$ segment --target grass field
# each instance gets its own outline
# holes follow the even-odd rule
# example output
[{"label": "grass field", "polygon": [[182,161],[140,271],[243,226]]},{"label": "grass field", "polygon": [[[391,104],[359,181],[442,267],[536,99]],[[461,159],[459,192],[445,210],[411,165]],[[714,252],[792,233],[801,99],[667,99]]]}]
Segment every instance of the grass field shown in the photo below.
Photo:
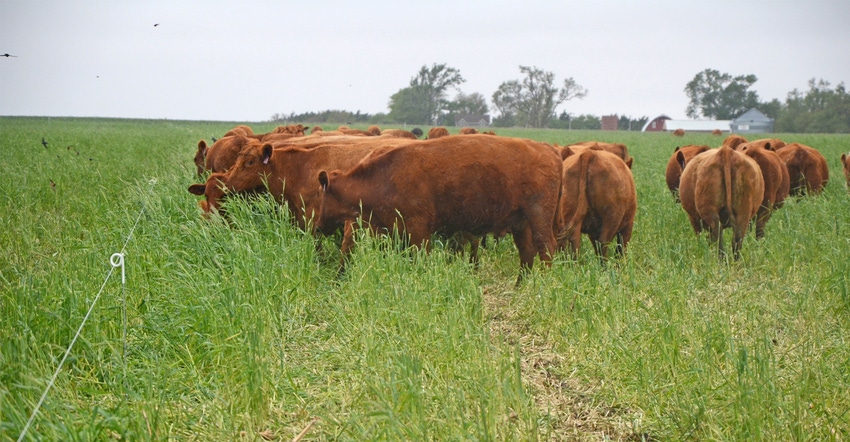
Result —
[{"label": "grass field", "polygon": [[[438,245],[430,255],[361,234],[346,275],[336,278],[335,237],[322,240],[326,252],[317,253],[311,236],[291,226],[287,213],[270,200],[231,202],[232,223],[203,219],[187,186],[197,180],[192,159],[198,140],[218,136],[237,123],[1,117],[0,122],[0,253],[0,440],[17,440],[97,294],[101,294],[26,436],[26,440],[291,440],[304,430],[303,440],[848,440],[850,434],[850,194],[845,190],[838,157],[850,149],[850,135],[774,135],[818,148],[827,158],[832,179],[821,196],[789,200],[768,223],[764,240],[745,237],[741,262],[721,263],[705,237],[695,237],[685,215],[666,189],[663,170],[674,147],[681,144],[719,145],[721,138],[691,133],[680,139],[664,133],[496,130],[500,134],[563,144],[591,139],[627,144],[634,161],[639,206],[632,241],[624,259],[603,268],[585,243],[579,261],[558,257],[550,269],[537,265],[521,286],[514,286],[519,260],[512,241],[489,242],[477,271]],[[123,250],[126,257],[126,287],[108,259]],[[256,133],[272,129],[272,124],[253,124]]]}]

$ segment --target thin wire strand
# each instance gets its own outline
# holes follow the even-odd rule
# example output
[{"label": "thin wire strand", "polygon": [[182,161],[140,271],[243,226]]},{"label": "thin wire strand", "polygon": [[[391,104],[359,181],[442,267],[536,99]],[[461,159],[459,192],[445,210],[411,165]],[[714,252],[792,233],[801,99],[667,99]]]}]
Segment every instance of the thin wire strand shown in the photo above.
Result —
[{"label": "thin wire strand", "polygon": [[[73,346],[80,335],[83,328],[93,310],[107,283],[116,268],[113,266],[108,273],[99,291],[90,306],[84,318],[72,340],[64,354],[57,368],[47,386],[20,435],[17,441],[21,442],[26,435],[29,429],[45,399],[48,393],[54,384],[57,377]],[[120,252],[123,256],[123,254],[145,210],[144,204]]]}]

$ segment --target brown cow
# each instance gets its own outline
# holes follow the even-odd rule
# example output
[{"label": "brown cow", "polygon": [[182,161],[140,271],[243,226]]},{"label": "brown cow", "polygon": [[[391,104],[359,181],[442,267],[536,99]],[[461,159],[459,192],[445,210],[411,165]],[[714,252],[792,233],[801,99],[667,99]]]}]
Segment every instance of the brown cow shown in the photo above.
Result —
[{"label": "brown cow", "polygon": [[362,217],[373,231],[384,232],[397,228],[411,244],[428,248],[431,235],[437,233],[449,236],[459,232],[467,232],[477,236],[510,230],[519,251],[522,270],[531,268],[536,253],[543,262],[550,263],[556,246],[553,230],[561,178],[561,160],[556,150],[548,145],[529,140],[481,135],[469,135],[439,138],[373,153],[349,171],[321,171],[318,177],[323,190],[321,207],[315,225],[320,230]]},{"label": "brown cow", "polygon": [[850,154],[842,153],[840,160],[843,167],[843,171],[846,179],[846,183],[845,184],[848,191],[850,191]]},{"label": "brown cow", "polygon": [[791,184],[791,189],[790,193],[794,195],[811,194],[815,195],[820,193],[827,184],[829,176],[828,166],[825,157],[815,149],[799,143],[791,143],[777,150],[777,154],[784,161],[789,173]]},{"label": "brown cow", "polygon": [[676,129],[672,134],[675,136],[679,137],[683,137],[685,135],[685,131],[684,130],[680,128],[681,129]]},{"label": "brown cow", "polygon": [[284,134],[290,134],[303,136],[310,126],[305,126],[301,124],[295,125],[285,125],[277,126],[271,133]]},{"label": "brown cow", "polygon": [[637,207],[636,189],[630,167],[615,155],[596,146],[592,146],[574,155],[569,147],[562,150],[563,164],[563,175],[558,217],[555,228],[560,250],[564,249],[568,240],[574,257],[578,257],[582,232],[588,235],[597,253],[603,261],[608,259],[608,245],[616,236],[617,242],[616,253],[624,253],[631,236]]},{"label": "brown cow", "polygon": [[735,149],[741,144],[749,142],[748,140],[742,136],[734,134],[727,136],[727,138],[723,141],[722,145],[728,146]]},{"label": "brown cow", "polygon": [[389,129],[381,131],[381,135],[387,137],[395,137],[413,139],[418,139],[418,137],[410,131],[405,130],[401,129]]},{"label": "brown cow", "polygon": [[717,136],[722,136],[722,132],[723,133],[720,129],[715,129],[712,131],[712,135]]},{"label": "brown cow", "polygon": [[[767,138],[763,139],[760,139],[747,142],[749,146],[761,147],[765,147],[767,145],[771,146],[772,150],[777,151],[786,146],[786,143],[780,139],[774,138]],[[734,147],[738,150],[740,146],[739,144],[738,147]]]},{"label": "brown cow", "polygon": [[427,139],[436,139],[442,137],[449,136],[449,134],[448,130],[444,127],[434,127],[429,130],[428,134]]},{"label": "brown cow", "polygon": [[460,131],[459,133],[463,135],[478,134],[478,130],[472,127],[463,127]]},{"label": "brown cow", "polygon": [[756,218],[756,239],[764,238],[764,228],[773,211],[781,207],[789,194],[790,182],[788,171],[780,157],[773,149],[770,143],[749,145],[751,143],[745,143],[738,146],[737,150],[754,159],[761,171],[764,184],[764,196]]},{"label": "brown cow", "polygon": [[213,145],[208,147],[204,140],[199,141],[197,151],[194,160],[197,170],[199,176],[208,170],[214,172],[225,172],[234,164],[239,153],[253,138],[245,136],[238,135],[236,136],[228,136],[217,140]]},{"label": "brown cow", "polygon": [[679,201],[679,185],[683,167],[678,160],[680,152],[686,163],[691,160],[694,156],[709,150],[709,146],[703,145],[687,145],[680,147],[676,147],[667,164],[666,171],[666,180],[668,188],[677,202]]},{"label": "brown cow", "polygon": [[625,162],[629,163],[629,167],[631,167],[630,161],[631,157],[629,156],[627,146],[617,143],[610,143],[594,141],[586,141],[568,145],[574,154],[579,152],[577,151],[586,149],[592,146],[596,146],[619,157]]},{"label": "brown cow", "polygon": [[695,233],[699,235],[703,229],[708,229],[711,243],[716,243],[720,258],[724,256],[722,233],[723,228],[732,226],[734,233],[732,248],[735,260],[740,259],[740,249],[750,222],[757,213],[764,196],[764,182],[758,164],[751,158],[726,146],[700,153],[686,163],[683,153],[676,153],[683,169],[681,177],[680,192],[682,206],[688,216]]},{"label": "brown cow", "polygon": [[238,125],[233,128],[224,134],[224,137],[233,136],[239,136],[239,135],[247,137],[254,135],[252,128],[246,125]]},{"label": "brown cow", "polygon": [[370,125],[366,130],[366,131],[371,133],[376,136],[378,136],[382,134],[382,132],[379,126],[375,125]]}]

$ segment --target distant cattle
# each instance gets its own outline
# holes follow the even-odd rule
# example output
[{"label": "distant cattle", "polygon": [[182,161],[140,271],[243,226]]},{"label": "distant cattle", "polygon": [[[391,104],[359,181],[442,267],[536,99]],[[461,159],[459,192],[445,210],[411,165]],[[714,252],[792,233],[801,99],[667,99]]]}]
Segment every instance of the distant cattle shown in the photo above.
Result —
[{"label": "distant cattle", "polygon": [[746,142],[749,146],[754,147],[764,147],[770,145],[773,150],[777,151],[782,148],[786,146],[786,144],[783,140],[776,138],[765,138]]},{"label": "distant cattle", "polygon": [[405,130],[401,129],[388,129],[381,132],[381,136],[394,137],[413,139],[419,139],[416,135],[410,131]]},{"label": "distant cattle", "polygon": [[233,136],[237,136],[241,135],[246,137],[254,135],[252,128],[246,125],[238,125],[233,128],[224,134],[224,137]]},{"label": "distant cattle", "polygon": [[840,160],[842,164],[844,173],[846,180],[845,184],[848,191],[850,191],[850,154],[842,153]]},{"label": "distant cattle", "polygon": [[740,135],[732,134],[727,137],[723,142],[722,145],[731,147],[731,148],[735,149],[741,144],[746,143],[749,141]]},{"label": "distant cattle", "polygon": [[416,127],[411,130],[411,131],[417,138],[421,137],[423,135],[423,131],[420,128]]},{"label": "distant cattle", "polygon": [[365,130],[357,129],[346,128],[340,127],[338,131],[346,135],[350,135],[371,136],[377,136],[373,132]]},{"label": "distant cattle", "polygon": [[370,125],[366,130],[366,131],[371,133],[376,136],[378,136],[382,134],[382,132],[379,126],[375,125]]},{"label": "distant cattle", "polygon": [[320,212],[315,224],[320,231],[360,217],[375,232],[389,232],[395,228],[414,245],[429,248],[431,235],[435,233],[450,236],[458,232],[466,232],[477,236],[509,230],[519,251],[521,268],[531,268],[536,254],[543,261],[549,263],[557,245],[553,231],[560,187],[562,161],[556,150],[548,145],[529,140],[481,135],[469,135],[441,138],[385,150],[371,155],[349,171],[321,171],[318,176],[323,192]]},{"label": "distant cattle", "polygon": [[578,257],[582,233],[587,234],[600,258],[604,260],[608,258],[609,243],[616,238],[616,252],[623,253],[631,237],[637,206],[637,198],[634,180],[629,167],[621,158],[594,145],[575,154],[569,147],[562,150],[563,170],[559,211],[555,229],[560,250],[564,249],[569,241],[571,253]]},{"label": "distant cattle", "polygon": [[685,135],[685,131],[682,129],[676,129],[672,134],[675,136],[679,137],[683,137]]},{"label": "distant cattle", "polygon": [[808,146],[797,143],[791,143],[777,150],[777,154],[785,163],[789,173],[791,184],[791,194],[795,195],[808,194],[818,195],[827,184],[829,176],[828,166],[825,157],[817,150]]},{"label": "distant cattle", "polygon": [[311,134],[316,134],[314,133],[319,132],[323,131],[323,128],[321,126],[315,125],[314,125],[311,130],[310,129]]},{"label": "distant cattle", "polygon": [[306,130],[310,128],[301,124],[294,124],[290,125],[284,125],[278,126],[271,132],[273,133],[284,134],[305,135]]},{"label": "distant cattle", "polygon": [[712,135],[719,136],[721,136],[723,132],[719,129],[715,129],[712,131]]},{"label": "distant cattle", "polygon": [[676,153],[683,169],[679,191],[682,205],[696,234],[700,234],[704,229],[708,229],[711,243],[717,244],[719,255],[724,256],[722,230],[726,227],[730,227],[734,230],[732,249],[735,260],[740,259],[741,246],[750,222],[757,213],[764,197],[764,184],[759,167],[753,159],[726,146],[701,153],[685,163],[684,154]]},{"label": "distant cattle", "polygon": [[789,194],[790,182],[788,170],[783,162],[770,143],[750,145],[750,143],[744,143],[739,146],[737,150],[754,159],[761,171],[764,184],[764,196],[756,218],[756,238],[763,238],[765,226],[773,211],[781,207]]},{"label": "distant cattle", "polygon": [[676,200],[679,201],[679,187],[680,179],[683,167],[678,158],[681,154],[686,164],[695,156],[703,152],[710,150],[710,147],[706,145],[687,145],[680,147],[676,147],[667,164],[666,171],[666,181],[668,188]]},{"label": "distant cattle", "polygon": [[463,127],[460,131],[459,133],[463,135],[478,134],[478,130],[472,127]]},{"label": "distant cattle", "polygon": [[449,136],[449,134],[448,130],[444,127],[434,127],[429,130],[428,134],[427,139],[436,139],[442,137]]}]

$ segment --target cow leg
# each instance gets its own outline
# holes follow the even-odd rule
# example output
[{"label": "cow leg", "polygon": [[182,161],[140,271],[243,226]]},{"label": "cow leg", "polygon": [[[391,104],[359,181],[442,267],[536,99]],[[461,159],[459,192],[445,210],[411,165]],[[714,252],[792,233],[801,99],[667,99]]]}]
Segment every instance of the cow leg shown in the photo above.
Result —
[{"label": "cow leg", "polygon": [[762,205],[759,209],[756,219],[755,232],[757,239],[762,239],[764,236],[765,225],[770,218],[772,214],[769,206]]},{"label": "cow leg", "polygon": [[533,243],[531,227],[527,224],[518,229],[513,229],[513,236],[514,242],[519,252],[521,268],[517,281],[517,285],[519,285],[522,279],[524,273],[531,269],[536,251]]},{"label": "cow leg", "polygon": [[735,260],[740,260],[741,256],[741,250],[744,237],[749,226],[749,222],[745,223],[747,224],[737,223],[733,228],[734,235],[732,247],[733,251],[733,255]]},{"label": "cow leg", "polygon": [[355,225],[353,221],[349,220],[344,221],[343,238],[340,249],[342,255],[340,261],[338,271],[338,275],[343,275],[345,271],[345,265],[354,247],[354,240],[353,238]]},{"label": "cow leg", "polygon": [[481,238],[470,234],[466,234],[469,236],[470,250],[470,262],[473,266],[473,268],[477,270],[479,266],[479,247],[481,242]]},{"label": "cow leg", "polygon": [[709,240],[710,244],[716,245],[718,252],[719,257],[721,260],[725,256],[725,252],[723,247],[722,234],[722,225],[720,221],[718,216],[717,219],[712,219],[710,223],[708,223],[709,236]]}]

